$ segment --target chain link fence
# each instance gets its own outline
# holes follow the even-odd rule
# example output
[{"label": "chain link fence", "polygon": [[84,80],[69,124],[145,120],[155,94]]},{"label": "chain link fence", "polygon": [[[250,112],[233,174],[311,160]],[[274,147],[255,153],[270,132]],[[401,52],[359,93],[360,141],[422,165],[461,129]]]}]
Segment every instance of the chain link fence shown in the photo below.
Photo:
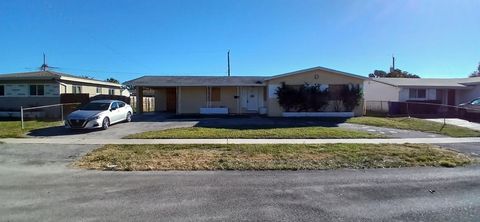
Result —
[{"label": "chain link fence", "polygon": [[69,114],[77,109],[82,103],[65,103],[63,104],[56,104],[43,106],[31,107],[20,107],[19,117],[21,121],[21,125],[22,129],[24,129],[29,120],[41,121],[46,122],[63,122],[65,117]]},{"label": "chain link fence", "polygon": [[429,118],[456,118],[465,119],[471,121],[478,121],[480,118],[480,108],[470,108],[458,106],[454,106],[442,104],[421,102],[403,102],[381,101],[365,101],[366,112],[366,116],[393,117],[406,117]]}]

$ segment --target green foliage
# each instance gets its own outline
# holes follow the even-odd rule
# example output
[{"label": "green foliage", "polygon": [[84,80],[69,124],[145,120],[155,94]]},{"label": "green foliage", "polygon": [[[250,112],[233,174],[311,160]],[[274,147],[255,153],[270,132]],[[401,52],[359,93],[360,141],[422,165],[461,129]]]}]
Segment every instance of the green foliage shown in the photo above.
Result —
[{"label": "green foliage", "polygon": [[105,81],[113,83],[120,84],[120,83],[117,79],[111,78],[106,79]]},{"label": "green foliage", "polygon": [[469,77],[480,77],[480,61],[478,65],[476,72],[475,70],[472,74],[471,73]]},{"label": "green foliage", "polygon": [[374,72],[370,74],[369,73],[369,77],[374,78],[420,78],[418,75],[406,72],[399,69],[396,69],[388,73],[384,71],[380,70],[374,70]]},{"label": "green foliage", "polygon": [[292,111],[310,111],[317,112],[322,110],[328,103],[328,89],[322,90],[318,84],[313,85],[305,84],[301,86],[297,89],[282,82],[282,85],[276,89],[276,93],[279,105],[287,112]]},{"label": "green foliage", "polygon": [[360,104],[361,99],[363,95],[362,90],[359,85],[355,85],[349,84],[351,85],[345,85],[342,90],[340,95],[344,108],[345,106],[346,111],[353,111],[354,108]]}]

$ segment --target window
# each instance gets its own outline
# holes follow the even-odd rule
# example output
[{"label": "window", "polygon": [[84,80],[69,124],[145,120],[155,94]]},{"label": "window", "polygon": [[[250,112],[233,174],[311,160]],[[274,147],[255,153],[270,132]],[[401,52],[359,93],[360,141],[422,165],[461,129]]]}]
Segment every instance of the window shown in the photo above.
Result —
[{"label": "window", "polygon": [[97,87],[96,90],[97,95],[98,94],[102,94],[102,88],[101,87]]},{"label": "window", "polygon": [[81,90],[81,86],[77,85],[72,85],[72,93],[74,94],[78,94],[82,93]]},{"label": "window", "polygon": [[115,89],[109,89],[108,94],[111,95],[115,95]]},{"label": "window", "polygon": [[474,100],[469,104],[474,105],[480,105],[480,99],[475,99],[477,100]]},{"label": "window", "polygon": [[44,94],[44,85],[30,85],[30,95],[33,96],[43,96]]},{"label": "window", "polygon": [[125,103],[123,102],[118,102],[118,106],[121,108],[125,107]]},{"label": "window", "polygon": [[212,87],[211,90],[211,101],[220,101],[221,94],[221,90],[220,87]]},{"label": "window", "polygon": [[426,89],[409,89],[409,98],[414,99],[425,99],[426,97]]},{"label": "window", "polygon": [[5,94],[5,86],[4,85],[0,85],[0,96],[4,96]]},{"label": "window", "polygon": [[118,103],[117,102],[113,102],[111,106],[111,109],[118,109]]}]

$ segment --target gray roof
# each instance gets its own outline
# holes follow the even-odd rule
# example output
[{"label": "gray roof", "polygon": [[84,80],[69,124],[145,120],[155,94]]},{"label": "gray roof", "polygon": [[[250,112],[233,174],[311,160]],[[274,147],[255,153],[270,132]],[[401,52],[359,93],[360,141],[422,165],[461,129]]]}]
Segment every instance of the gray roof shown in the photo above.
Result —
[{"label": "gray roof", "polygon": [[104,81],[93,79],[86,78],[72,75],[58,72],[50,71],[37,71],[35,72],[14,73],[6,74],[0,74],[0,81],[3,80],[53,80],[51,79],[58,80],[67,80],[74,81],[91,83],[96,84],[107,85],[120,87],[122,85],[118,84]]},{"label": "gray roof", "polygon": [[471,81],[472,78],[370,78],[371,80],[383,83],[394,86],[401,87],[421,87],[442,88],[456,88],[460,89],[469,87],[463,83]]},{"label": "gray roof", "polygon": [[154,87],[163,87],[186,86],[260,86],[265,85],[264,80],[265,82],[266,77],[254,76],[194,76],[144,76],[139,78],[125,82],[124,84],[129,85],[137,86]]},{"label": "gray roof", "polygon": [[267,80],[269,80],[284,77],[297,74],[306,72],[319,70],[333,73],[351,77],[361,79],[367,79],[369,78],[360,75],[349,73],[341,71],[328,68],[319,66],[315,67],[296,71],[282,74],[273,76],[268,78]]}]

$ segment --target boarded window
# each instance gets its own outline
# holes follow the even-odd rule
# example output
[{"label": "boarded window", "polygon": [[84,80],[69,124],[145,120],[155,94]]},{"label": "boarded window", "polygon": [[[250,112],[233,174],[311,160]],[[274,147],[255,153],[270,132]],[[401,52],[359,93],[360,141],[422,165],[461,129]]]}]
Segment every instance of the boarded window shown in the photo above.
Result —
[{"label": "boarded window", "polygon": [[221,99],[220,100],[221,96],[221,88],[219,87],[212,87],[211,90],[211,101],[220,101]]},{"label": "boarded window", "polygon": [[330,98],[332,100],[341,100],[341,93],[345,85],[337,84],[333,84],[328,86]]},{"label": "boarded window", "polygon": [[0,96],[4,96],[5,94],[5,86],[4,85],[0,85]]}]

